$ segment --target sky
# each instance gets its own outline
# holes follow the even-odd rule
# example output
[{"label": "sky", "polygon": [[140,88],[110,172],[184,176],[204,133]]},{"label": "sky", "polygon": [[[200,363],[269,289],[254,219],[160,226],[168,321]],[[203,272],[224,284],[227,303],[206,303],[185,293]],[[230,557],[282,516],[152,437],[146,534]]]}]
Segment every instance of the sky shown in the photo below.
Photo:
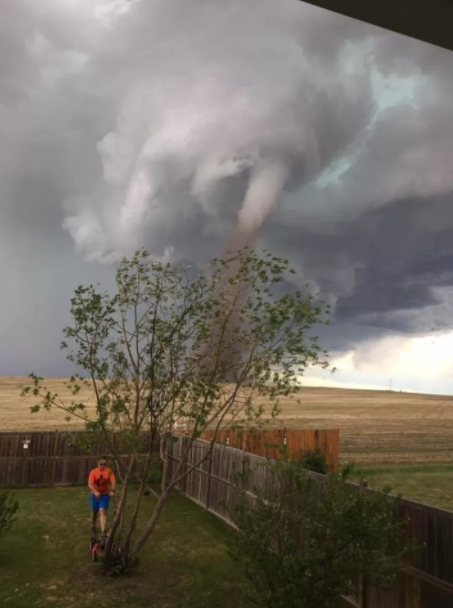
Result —
[{"label": "sky", "polygon": [[53,377],[72,373],[59,348],[63,328],[69,321],[70,296],[77,285],[99,282],[108,290],[113,286],[115,261],[145,245],[156,256],[201,263],[220,253],[231,234],[240,231],[254,245],[290,259],[298,287],[307,284],[333,306],[332,325],[319,331],[322,345],[330,351],[335,375],[310,369],[303,382],[308,385],[362,387],[450,394],[453,390],[453,53],[295,0],[55,0],[2,0],[0,39],[0,266],[2,281],[0,304],[0,375],[39,374]]}]

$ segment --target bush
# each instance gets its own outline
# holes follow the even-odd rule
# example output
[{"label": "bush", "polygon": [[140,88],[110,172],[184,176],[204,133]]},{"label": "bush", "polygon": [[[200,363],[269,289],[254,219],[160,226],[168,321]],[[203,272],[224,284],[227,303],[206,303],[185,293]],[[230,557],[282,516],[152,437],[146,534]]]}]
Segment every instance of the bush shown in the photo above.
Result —
[{"label": "bush", "polygon": [[[304,459],[273,464],[267,477],[270,482],[265,490],[252,488],[250,482],[254,472],[247,469],[241,473],[239,498],[235,505],[226,506],[238,530],[229,545],[230,556],[243,565],[246,577],[253,587],[255,603],[266,608],[335,608],[344,605],[341,598],[354,590],[353,582],[361,575],[365,575],[378,587],[386,587],[392,583],[406,551],[401,522],[393,516],[397,499],[390,497],[387,492],[366,492],[349,483],[347,473],[320,478],[304,469]],[[251,500],[251,493],[257,497]]]},{"label": "bush", "polygon": [[301,463],[302,467],[308,470],[322,474],[328,474],[328,467],[325,455],[319,448],[314,450],[309,451],[303,454],[301,458]]},{"label": "bush", "polygon": [[10,529],[15,520],[15,515],[19,507],[18,502],[7,492],[2,492],[0,495],[0,536],[4,532]]}]

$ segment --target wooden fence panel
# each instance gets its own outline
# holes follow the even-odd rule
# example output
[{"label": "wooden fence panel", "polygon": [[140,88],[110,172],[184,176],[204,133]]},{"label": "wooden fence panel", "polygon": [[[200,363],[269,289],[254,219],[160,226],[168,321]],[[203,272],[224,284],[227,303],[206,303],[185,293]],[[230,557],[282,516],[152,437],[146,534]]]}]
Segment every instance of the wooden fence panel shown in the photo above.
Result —
[{"label": "wooden fence panel", "polygon": [[290,454],[298,456],[311,450],[320,449],[325,455],[330,470],[336,472],[339,467],[339,429],[327,430],[313,430],[277,429],[262,431],[234,431],[226,429],[216,432],[212,430],[202,432],[201,439],[211,441],[215,434],[217,443],[226,445],[260,456],[275,460],[279,458],[278,446],[286,445]]},{"label": "wooden fence panel", "polygon": [[109,454],[110,450],[107,442],[96,442],[91,445],[91,453],[87,454],[83,452],[72,443],[71,439],[73,435],[83,431],[71,433],[64,431],[51,431],[49,432],[10,432],[0,433],[0,487],[61,485],[70,484],[85,484],[90,470],[96,466],[98,457],[105,453]]},{"label": "wooden fence panel", "polygon": [[[374,588],[365,580],[357,598],[350,598],[349,605],[356,608],[453,608],[453,513],[401,498],[396,516],[404,519],[406,538],[413,541],[417,548],[398,577],[393,590],[384,591]],[[218,443],[213,445],[212,456],[203,463],[203,477],[207,478],[206,483],[200,482],[199,475],[194,470],[178,488],[212,512],[231,524],[231,518],[222,503],[234,504],[238,494],[235,473],[242,465],[245,456],[242,450],[242,440],[234,438],[241,445],[240,449]],[[275,481],[270,473],[267,459],[254,454],[246,454],[254,473],[251,486],[270,489]],[[326,444],[333,438],[319,433],[318,438],[314,435],[297,438],[297,449],[310,449],[314,446]],[[186,438],[178,438],[171,450],[170,467],[176,467],[182,454],[181,447]],[[210,442],[198,440],[195,454],[199,457],[209,449]],[[197,458],[190,456],[190,462],[195,463]]]}]

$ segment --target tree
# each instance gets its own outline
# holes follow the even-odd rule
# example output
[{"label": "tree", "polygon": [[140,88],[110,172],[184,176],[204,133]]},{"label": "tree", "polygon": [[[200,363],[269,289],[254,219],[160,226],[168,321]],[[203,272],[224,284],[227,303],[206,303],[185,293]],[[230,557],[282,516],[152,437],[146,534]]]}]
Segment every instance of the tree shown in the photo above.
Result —
[{"label": "tree", "polygon": [[354,582],[361,576],[366,576],[379,587],[385,587],[392,583],[406,552],[401,521],[394,518],[397,499],[389,496],[388,489],[378,492],[363,491],[348,482],[349,469],[345,468],[341,473],[325,476],[308,472],[302,460],[290,460],[269,464],[266,487],[253,488],[253,471],[247,464],[238,476],[239,495],[237,501],[226,506],[238,531],[231,541],[228,549],[234,559],[243,564],[246,576],[252,586],[255,603],[265,608],[339,608],[344,606],[342,597],[354,593]]},{"label": "tree", "polygon": [[[132,259],[123,258],[116,271],[116,294],[101,293],[98,286],[78,286],[71,301],[72,324],[64,329],[65,342],[61,345],[78,372],[67,382],[75,397],[69,403],[47,390],[41,377],[31,373],[33,384],[23,388],[23,395],[31,394],[40,399],[31,411],[57,408],[83,421],[85,428],[85,450],[99,437],[106,441],[122,482],[122,492],[107,543],[107,554],[124,570],[130,563],[130,556],[137,556],[154,529],[170,492],[200,461],[190,468],[184,465],[194,440],[207,428],[218,431],[228,425],[258,426],[263,418],[277,415],[279,395],[291,395],[298,388],[297,379],[309,365],[327,366],[325,355],[311,331],[317,323],[327,323],[328,306],[316,303],[313,295],[305,291],[284,294],[281,285],[292,271],[287,261],[265,252],[261,257],[254,252],[241,251],[225,259],[215,259],[200,269],[172,265],[153,258],[144,250],[139,250]],[[157,444],[161,466],[161,488],[154,510],[143,529],[136,530],[142,497]],[[176,422],[185,420],[189,429],[181,462],[170,474],[168,453]],[[134,480],[140,482],[127,530],[123,524],[129,487]],[[91,409],[76,397],[84,384],[93,388],[96,408]],[[272,404],[267,412],[263,401]],[[201,459],[209,457],[209,449]]]},{"label": "tree", "polygon": [[5,492],[0,493],[0,535],[4,532],[10,529],[16,518],[15,517],[17,510],[18,512],[19,505],[17,501],[9,493],[5,491]]}]

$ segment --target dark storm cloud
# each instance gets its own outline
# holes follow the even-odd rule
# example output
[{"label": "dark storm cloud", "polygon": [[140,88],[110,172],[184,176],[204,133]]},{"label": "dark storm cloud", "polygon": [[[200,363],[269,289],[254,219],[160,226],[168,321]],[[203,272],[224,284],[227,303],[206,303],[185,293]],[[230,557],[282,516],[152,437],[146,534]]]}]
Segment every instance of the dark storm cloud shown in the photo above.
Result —
[{"label": "dark storm cloud", "polygon": [[[5,0],[0,27],[0,267],[3,289],[0,304],[0,373],[25,372],[68,373],[58,350],[61,327],[67,322],[70,293],[79,282],[101,281],[110,286],[113,268],[83,261],[83,255],[95,260],[145,244],[155,252],[199,262],[221,252],[245,194],[250,170],[262,150],[289,159],[291,178],[260,238],[260,244],[290,257],[303,282],[308,280],[336,305],[336,324],[324,337],[337,350],[387,331],[419,332],[449,326],[453,219],[451,211],[453,140],[453,56],[449,53],[298,2],[239,0],[226,4],[213,0],[137,1],[127,14],[128,2],[103,0]],[[146,179],[153,179],[153,195],[130,196],[131,189],[147,186]]]},{"label": "dark storm cloud", "polygon": [[[420,333],[452,328],[453,280],[453,194],[440,197],[414,200],[408,199],[365,212],[356,219],[307,227],[286,225],[266,231],[265,236],[274,250],[280,249],[281,253],[293,260],[298,260],[301,276],[315,279],[322,294],[330,293],[336,301],[335,320],[339,326],[354,326],[363,336],[373,330],[410,333]],[[353,343],[350,330],[343,330],[344,345]]]},{"label": "dark storm cloud", "polygon": [[[388,313],[392,311],[413,310],[443,304],[442,288],[453,287],[453,268],[451,264],[453,253],[453,194],[431,199],[400,201],[392,205],[365,214],[355,222],[347,239],[352,250],[350,254],[361,261],[361,268],[356,271],[356,279],[353,293],[342,301],[337,310],[339,317],[358,317],[375,313]],[[423,327],[423,315],[421,315],[419,328]]]},{"label": "dark storm cloud", "polygon": [[[110,251],[130,252],[138,241],[148,239],[157,253],[160,238],[166,235],[167,244],[179,243],[179,233],[186,225],[181,220],[193,217],[201,209],[209,229],[223,230],[225,218],[238,203],[218,196],[223,180],[231,176],[240,181],[244,172],[255,170],[263,159],[274,165],[286,165],[289,173],[288,187],[293,190],[318,174],[353,141],[369,120],[375,105],[371,90],[370,67],[365,56],[357,53],[351,64],[342,26],[338,29],[338,18],[326,15],[324,28],[317,31],[329,41],[330,54],[310,32],[319,21],[319,11],[286,0],[277,7],[273,1],[231,1],[227,8],[216,1],[199,0],[189,5],[180,0],[164,3],[152,1],[139,4],[92,61],[92,69],[100,74],[113,74],[108,80],[112,99],[121,98],[122,106],[117,123],[98,143],[105,178],[97,192],[66,204],[68,216],[63,227],[73,236],[79,250],[90,259],[110,260]],[[268,215],[263,202],[253,201],[250,214],[262,218]],[[343,70],[343,55],[350,63]],[[359,27],[358,41],[365,31]]]}]

